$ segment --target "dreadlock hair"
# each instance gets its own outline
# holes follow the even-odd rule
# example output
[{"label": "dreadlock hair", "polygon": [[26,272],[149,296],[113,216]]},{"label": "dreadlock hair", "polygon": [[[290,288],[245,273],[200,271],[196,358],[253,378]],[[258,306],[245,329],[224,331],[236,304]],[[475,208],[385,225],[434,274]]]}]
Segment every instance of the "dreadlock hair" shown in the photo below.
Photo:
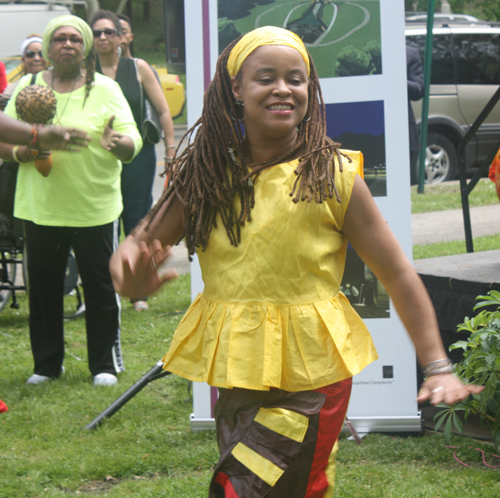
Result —
[{"label": "dreadlock hair", "polygon": [[[230,52],[239,39],[237,39],[224,50],[218,59],[214,78],[205,93],[202,116],[182,138],[181,143],[187,138],[188,144],[185,150],[164,170],[170,180],[160,200],[147,216],[146,230],[150,227],[156,214],[166,204],[164,214],[176,195],[184,204],[184,232],[189,255],[193,255],[198,245],[206,249],[212,229],[217,226],[218,215],[232,245],[237,246],[240,240],[240,228],[246,222],[251,221],[251,211],[255,202],[253,184],[261,171],[274,165],[292,160],[300,156],[300,161],[295,172],[297,176],[290,194],[293,202],[316,200],[317,204],[335,195],[337,202],[341,201],[335,183],[335,157],[342,172],[342,154],[339,150],[340,144],[333,142],[326,134],[325,108],[316,70],[311,59],[308,93],[308,108],[305,119],[298,125],[297,140],[293,148],[262,163],[253,166],[250,174],[243,158],[243,134],[239,123],[234,118],[236,101],[233,95],[231,82],[227,69],[227,63]],[[194,141],[190,142],[194,133]]]},{"label": "dreadlock hair", "polygon": [[84,106],[88,97],[94,82],[95,69],[96,55],[94,48],[92,49],[87,57],[84,61],[84,67],[86,70],[85,93],[84,101],[82,108]]}]

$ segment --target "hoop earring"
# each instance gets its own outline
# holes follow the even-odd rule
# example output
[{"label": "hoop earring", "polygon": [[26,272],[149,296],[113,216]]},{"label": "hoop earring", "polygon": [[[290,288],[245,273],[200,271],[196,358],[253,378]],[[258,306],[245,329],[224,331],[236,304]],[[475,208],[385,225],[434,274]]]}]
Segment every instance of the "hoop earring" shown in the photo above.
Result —
[{"label": "hoop earring", "polygon": [[244,104],[242,101],[238,101],[236,100],[234,104],[242,108],[243,108],[243,112],[244,114],[242,118],[240,119],[234,118],[232,110],[233,112],[232,106],[229,113],[231,118],[234,122],[239,121],[244,121],[246,117],[246,113],[244,108]]},{"label": "hoop earring", "polygon": [[307,122],[306,123],[310,121],[311,117],[310,115],[308,118],[303,120],[303,122]]}]

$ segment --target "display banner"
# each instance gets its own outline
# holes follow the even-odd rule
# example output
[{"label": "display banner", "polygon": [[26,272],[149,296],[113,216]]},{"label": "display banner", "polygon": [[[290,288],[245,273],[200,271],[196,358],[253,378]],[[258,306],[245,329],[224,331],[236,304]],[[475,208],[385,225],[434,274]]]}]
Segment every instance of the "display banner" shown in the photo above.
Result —
[{"label": "display banner", "polygon": [[[186,68],[188,95],[188,126],[193,125],[201,114],[204,93],[214,72],[218,54],[235,38],[257,27],[272,25],[290,29],[302,38],[316,65],[326,106],[328,135],[341,143],[343,148],[363,151],[365,160],[364,177],[380,210],[408,256],[412,259],[408,112],[403,2],[381,2],[377,0],[342,1],[232,0],[185,0]],[[383,431],[421,431],[421,419],[416,401],[417,389],[416,362],[414,349],[384,288],[353,250],[349,248],[342,290],[365,322],[373,337],[380,358],[353,379],[353,391],[347,416],[358,432]],[[191,425],[193,429],[214,427],[213,410],[218,391],[204,384],[194,383],[193,391],[194,403]],[[192,263],[192,298],[204,289],[197,258]]]}]

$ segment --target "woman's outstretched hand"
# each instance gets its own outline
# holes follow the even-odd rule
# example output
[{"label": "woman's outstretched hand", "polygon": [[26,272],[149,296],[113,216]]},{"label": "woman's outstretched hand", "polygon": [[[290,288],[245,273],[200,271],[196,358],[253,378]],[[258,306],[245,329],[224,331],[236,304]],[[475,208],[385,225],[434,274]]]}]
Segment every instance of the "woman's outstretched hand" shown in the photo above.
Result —
[{"label": "woman's outstretched hand", "polygon": [[454,374],[449,373],[447,374],[441,374],[433,375],[427,378],[422,385],[417,398],[418,403],[429,400],[432,405],[436,405],[443,402],[450,405],[462,400],[473,394],[479,394],[485,387],[471,384],[463,384],[461,380],[457,378]]},{"label": "woman's outstretched hand", "polygon": [[92,138],[85,132],[77,129],[58,126],[40,126],[38,130],[38,137],[36,146],[41,150],[62,150],[74,152],[78,152],[81,147],[87,147]]},{"label": "woman's outstretched hand", "polygon": [[108,121],[104,129],[103,135],[101,136],[100,143],[103,148],[111,152],[115,149],[123,136],[123,134],[116,132],[113,128],[113,123],[116,115],[112,115]]},{"label": "woman's outstretched hand", "polygon": [[110,263],[110,269],[115,289],[120,294],[133,299],[147,296],[157,291],[164,283],[177,277],[178,273],[175,269],[161,270],[161,266],[171,254],[171,246],[163,247],[159,240],[155,240],[149,245],[143,241],[137,242],[130,235],[119,247],[112,257]]}]

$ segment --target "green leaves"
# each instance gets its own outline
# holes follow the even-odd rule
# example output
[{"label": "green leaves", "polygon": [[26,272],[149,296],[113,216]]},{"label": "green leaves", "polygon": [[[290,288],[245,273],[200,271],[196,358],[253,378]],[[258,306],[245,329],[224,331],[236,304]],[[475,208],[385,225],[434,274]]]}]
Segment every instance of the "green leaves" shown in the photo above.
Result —
[{"label": "green leaves", "polygon": [[482,295],[477,297],[478,301],[474,308],[475,310],[489,306],[497,306],[493,311],[482,310],[474,317],[470,318],[466,317],[463,323],[457,326],[459,331],[469,332],[470,336],[467,341],[458,341],[450,346],[450,350],[461,348],[464,352],[464,359],[455,366],[456,373],[466,383],[470,382],[485,386],[484,391],[452,406],[441,405],[444,409],[436,414],[436,430],[444,424],[444,436],[448,442],[453,428],[463,433],[461,422],[456,411],[465,411],[465,417],[472,413],[480,416],[481,423],[493,433],[496,450],[499,450],[500,438],[500,298],[500,291],[491,290],[486,296]]},{"label": "green leaves", "polygon": [[449,443],[452,432],[454,426],[459,432],[463,433],[463,428],[461,420],[456,412],[460,411],[464,411],[465,409],[462,403],[460,402],[453,405],[447,405],[443,403],[439,404],[438,407],[442,407],[443,409],[435,415],[434,420],[437,420],[435,427],[435,431],[438,431],[442,424],[445,422],[444,429],[444,436],[446,441]]}]

